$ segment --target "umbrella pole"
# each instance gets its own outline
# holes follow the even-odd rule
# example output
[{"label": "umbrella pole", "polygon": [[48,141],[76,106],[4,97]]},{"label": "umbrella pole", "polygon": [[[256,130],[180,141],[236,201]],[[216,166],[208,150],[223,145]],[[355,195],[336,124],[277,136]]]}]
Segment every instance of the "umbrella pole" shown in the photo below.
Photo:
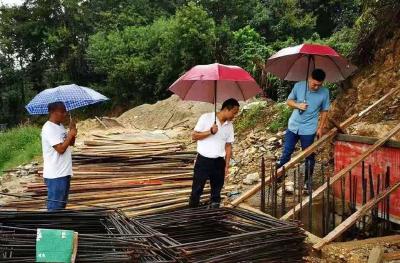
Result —
[{"label": "umbrella pole", "polygon": [[[306,80],[306,85],[304,97],[303,103],[306,103],[306,97],[309,83],[308,85],[308,82],[309,74],[311,59],[311,55],[308,55],[308,63],[307,67]],[[300,113],[301,114],[302,114],[305,112],[301,110]]]},{"label": "umbrella pole", "polygon": [[214,124],[216,124],[216,120],[217,108],[217,80],[214,80],[214,115],[215,117]]}]

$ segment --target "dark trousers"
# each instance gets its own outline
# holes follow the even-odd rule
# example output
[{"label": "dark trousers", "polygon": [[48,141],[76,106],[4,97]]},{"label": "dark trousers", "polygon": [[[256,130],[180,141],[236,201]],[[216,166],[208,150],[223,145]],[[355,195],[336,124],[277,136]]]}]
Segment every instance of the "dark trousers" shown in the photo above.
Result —
[{"label": "dark trousers", "polygon": [[64,177],[63,177],[52,179],[45,178],[44,180],[48,190],[47,200],[47,210],[49,211],[53,211],[65,209],[67,203],[70,186],[70,182],[71,176],[66,176]]},{"label": "dark trousers", "polygon": [[[290,131],[291,130],[286,130],[284,142],[284,147],[282,155],[278,164],[278,169],[285,164],[290,160],[293,153],[295,149],[295,146],[300,139],[302,149],[303,150],[310,146],[314,142],[315,134],[309,135],[302,135],[296,134]],[[315,154],[313,153],[306,158],[305,163],[305,177],[304,179],[307,183],[309,176],[309,172],[312,176],[314,170],[315,162]]]},{"label": "dark trousers", "polygon": [[191,196],[189,203],[189,207],[198,207],[200,202],[200,198],[203,192],[204,187],[207,181],[210,180],[211,191],[210,200],[212,206],[218,206],[221,200],[221,196],[220,194],[224,184],[225,168],[225,161],[223,157],[213,159],[211,158],[207,158],[198,154],[196,160],[194,168],[194,173]]}]

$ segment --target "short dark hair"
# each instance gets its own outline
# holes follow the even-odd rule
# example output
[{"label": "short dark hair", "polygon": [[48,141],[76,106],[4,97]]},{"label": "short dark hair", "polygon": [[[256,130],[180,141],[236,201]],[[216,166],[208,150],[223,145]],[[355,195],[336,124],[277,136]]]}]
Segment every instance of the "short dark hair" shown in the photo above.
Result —
[{"label": "short dark hair", "polygon": [[51,113],[60,108],[65,108],[65,106],[63,102],[59,101],[57,102],[49,103],[48,106],[48,112]]},{"label": "short dark hair", "polygon": [[221,109],[222,110],[226,108],[226,109],[230,110],[237,106],[238,107],[240,106],[238,101],[236,99],[232,98],[229,99],[223,102]]},{"label": "short dark hair", "polygon": [[326,74],[322,69],[315,69],[313,70],[311,75],[314,80],[320,81],[320,82],[325,80]]}]

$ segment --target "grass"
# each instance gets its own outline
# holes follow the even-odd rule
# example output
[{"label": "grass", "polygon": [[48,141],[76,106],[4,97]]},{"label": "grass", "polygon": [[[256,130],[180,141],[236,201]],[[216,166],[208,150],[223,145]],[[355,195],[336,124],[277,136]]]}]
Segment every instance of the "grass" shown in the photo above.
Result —
[{"label": "grass", "polygon": [[275,103],[271,105],[256,105],[247,110],[243,111],[238,117],[235,121],[235,131],[240,134],[249,130],[254,129],[266,129],[273,133],[276,133],[287,128],[289,118],[293,110],[287,106],[286,103]]},{"label": "grass", "polygon": [[0,133],[0,176],[3,171],[31,161],[36,157],[40,156],[41,152],[41,147],[40,128],[32,126],[20,126],[20,127],[11,129],[6,131],[7,132]]},{"label": "grass", "polygon": [[246,130],[255,128],[260,121],[262,120],[263,116],[263,110],[265,107],[261,105],[256,105],[240,114],[235,122],[235,127],[237,132],[240,133]]}]

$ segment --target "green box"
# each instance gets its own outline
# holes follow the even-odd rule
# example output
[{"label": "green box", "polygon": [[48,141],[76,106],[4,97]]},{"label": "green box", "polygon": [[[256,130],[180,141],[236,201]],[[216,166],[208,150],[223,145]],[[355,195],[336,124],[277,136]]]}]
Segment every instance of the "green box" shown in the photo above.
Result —
[{"label": "green box", "polygon": [[36,262],[54,262],[71,263],[72,256],[74,251],[74,238],[75,232],[71,230],[45,229],[37,229],[36,248]]}]

